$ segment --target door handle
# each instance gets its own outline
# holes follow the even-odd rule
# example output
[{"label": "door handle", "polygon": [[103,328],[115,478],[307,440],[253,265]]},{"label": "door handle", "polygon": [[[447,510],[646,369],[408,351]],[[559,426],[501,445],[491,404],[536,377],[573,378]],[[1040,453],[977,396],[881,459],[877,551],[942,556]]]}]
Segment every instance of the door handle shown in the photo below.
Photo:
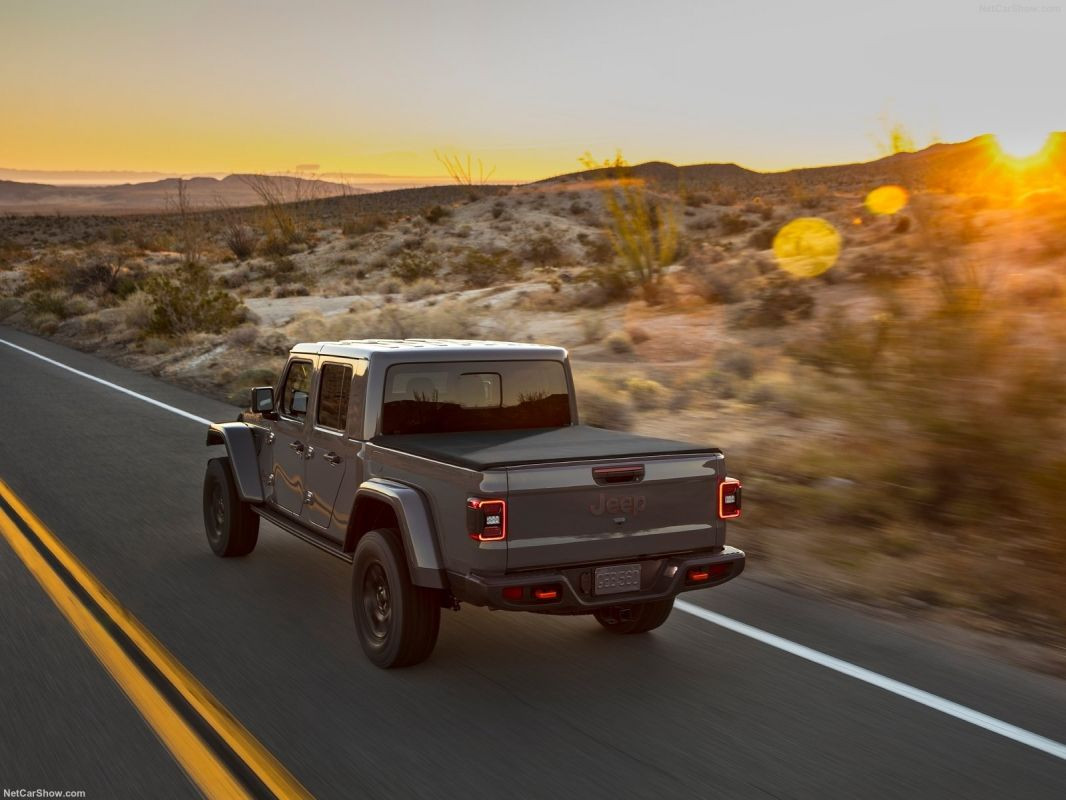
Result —
[{"label": "door handle", "polygon": [[296,441],[291,441],[288,446],[292,449],[297,452],[302,452],[304,448],[303,443]]},{"label": "door handle", "polygon": [[341,457],[332,451],[324,454],[323,458],[332,465],[335,466],[340,464],[342,460]]}]

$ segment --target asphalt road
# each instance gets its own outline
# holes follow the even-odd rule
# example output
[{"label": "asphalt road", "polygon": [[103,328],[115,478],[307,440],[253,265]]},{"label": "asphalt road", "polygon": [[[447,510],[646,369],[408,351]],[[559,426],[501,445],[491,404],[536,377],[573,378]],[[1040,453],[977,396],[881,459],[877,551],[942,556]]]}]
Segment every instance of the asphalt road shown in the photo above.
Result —
[{"label": "asphalt road", "polygon": [[[352,634],[347,566],[264,523],[257,550],[248,559],[222,560],[209,553],[201,525],[201,479],[207,455],[203,425],[0,344],[0,477],[144,626],[315,796],[323,798],[491,797],[1066,798],[1066,759],[974,723],[678,610],[663,628],[645,637],[613,637],[586,618],[554,618],[470,609],[444,615],[439,644],[430,662],[407,670],[381,671],[366,662]],[[0,788],[82,789],[92,797],[196,797],[198,790],[7,544],[0,540]],[[700,606],[1059,743],[1066,742],[1066,682],[1034,674],[891,621],[761,583],[757,560],[741,578],[721,588],[685,597]],[[197,416],[228,421],[234,409],[34,337],[0,327],[1,338]]]}]

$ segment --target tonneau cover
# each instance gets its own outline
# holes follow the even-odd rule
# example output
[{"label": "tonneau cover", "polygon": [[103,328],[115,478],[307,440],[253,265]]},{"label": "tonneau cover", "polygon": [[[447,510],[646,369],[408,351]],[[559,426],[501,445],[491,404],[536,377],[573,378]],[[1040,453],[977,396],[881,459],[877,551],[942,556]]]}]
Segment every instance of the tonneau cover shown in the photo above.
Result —
[{"label": "tonneau cover", "polygon": [[528,464],[627,457],[641,457],[669,454],[721,453],[718,448],[709,447],[581,425],[557,428],[428,434],[385,435],[371,439],[372,444],[471,469],[480,469]]}]

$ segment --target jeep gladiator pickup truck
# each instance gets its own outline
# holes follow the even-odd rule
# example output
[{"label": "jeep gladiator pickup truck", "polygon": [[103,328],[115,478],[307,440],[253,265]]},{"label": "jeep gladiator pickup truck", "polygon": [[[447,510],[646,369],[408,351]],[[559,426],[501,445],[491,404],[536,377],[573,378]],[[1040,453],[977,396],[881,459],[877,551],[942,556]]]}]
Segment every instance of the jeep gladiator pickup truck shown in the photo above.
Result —
[{"label": "jeep gladiator pickup truck", "polygon": [[725,544],[726,520],[740,515],[741,483],[726,476],[724,457],[719,449],[580,425],[567,352],[562,348],[511,343],[444,340],[364,340],[300,344],[293,347],[277,387],[252,388],[250,408],[234,422],[211,425],[206,444],[225,446],[227,456],[208,460],[203,491],[204,519],[209,546],[219,557],[245,556],[255,548],[261,518],[352,565],[352,605],[359,641],[368,658],[381,668],[408,665],[427,659],[436,643],[442,607],[458,610],[461,602],[504,610],[559,614],[591,614],[608,631],[627,635],[649,631],[666,621],[678,593],[719,585],[743,571],[745,553]]}]

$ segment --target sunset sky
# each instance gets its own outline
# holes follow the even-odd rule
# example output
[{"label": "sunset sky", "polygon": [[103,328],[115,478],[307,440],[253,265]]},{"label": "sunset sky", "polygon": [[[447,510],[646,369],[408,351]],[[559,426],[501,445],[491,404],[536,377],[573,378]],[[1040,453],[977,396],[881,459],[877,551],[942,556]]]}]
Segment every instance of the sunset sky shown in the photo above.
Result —
[{"label": "sunset sky", "polygon": [[1066,68],[1066,0],[1060,10],[1010,11],[1010,6],[969,2],[779,2],[516,0],[253,2],[4,0],[0,29],[0,167],[41,170],[137,170],[188,173],[288,170],[317,164],[313,171],[429,175],[442,173],[433,150],[479,154],[501,179],[527,179],[575,170],[584,151],[604,158],[620,147],[631,162],[659,159],[680,163],[734,161],[759,170],[863,160],[879,155],[876,140],[885,116],[903,122],[918,140],[959,141],[988,131],[1019,140],[1066,128],[1062,81]]}]

